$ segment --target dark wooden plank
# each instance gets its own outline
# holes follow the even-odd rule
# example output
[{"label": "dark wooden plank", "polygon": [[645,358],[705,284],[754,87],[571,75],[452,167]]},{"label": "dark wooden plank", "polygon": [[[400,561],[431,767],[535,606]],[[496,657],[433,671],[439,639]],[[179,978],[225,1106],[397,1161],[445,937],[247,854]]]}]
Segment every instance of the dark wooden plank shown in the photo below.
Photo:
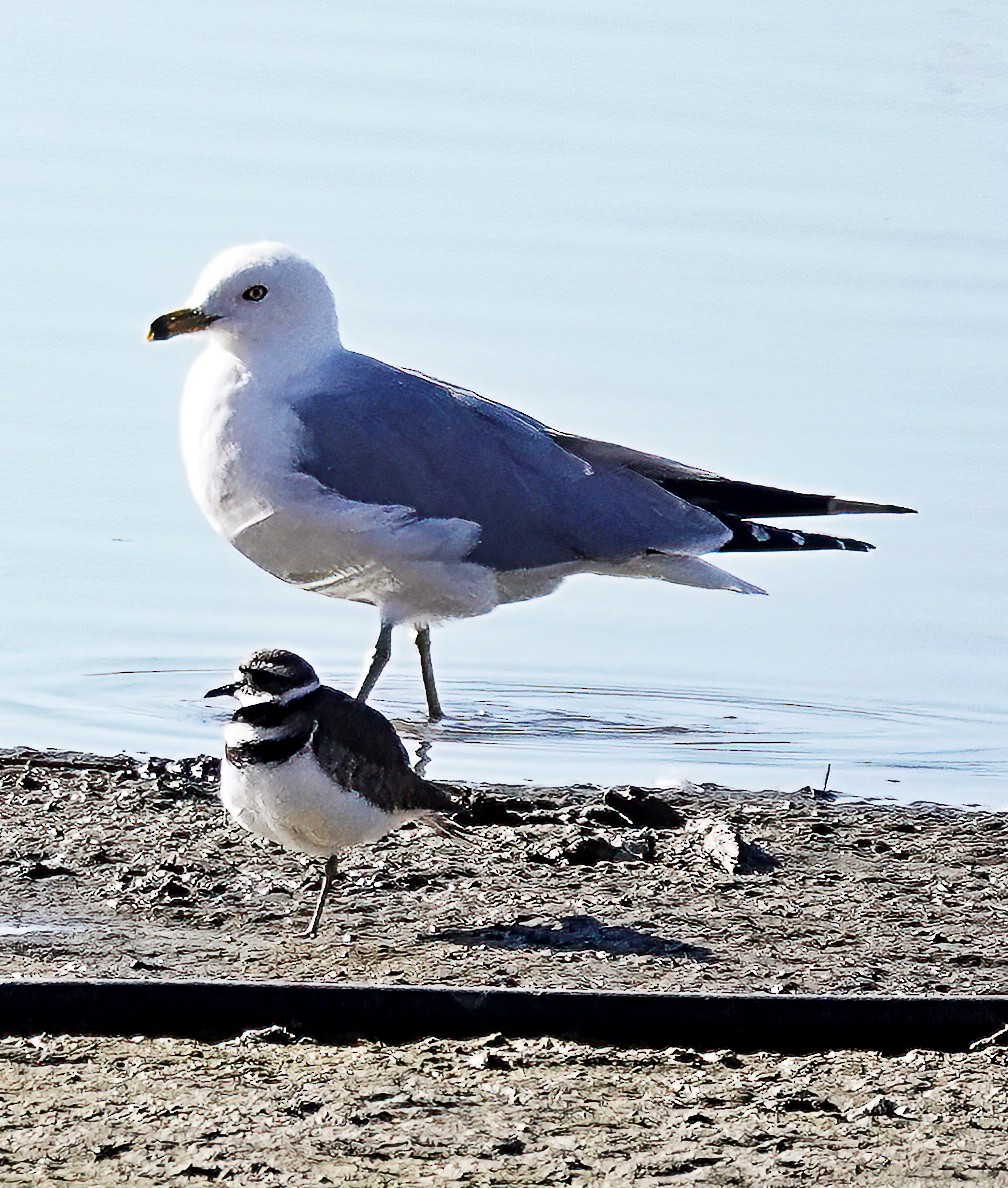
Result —
[{"label": "dark wooden plank", "polygon": [[1008,1025],[1008,996],[904,996],[706,995],[303,983],[208,981],[76,980],[0,981],[0,1034],[25,1035],[34,1033],[165,1036],[220,1040],[274,1025],[322,1042],[335,1043],[364,1038],[396,1043],[425,1037],[464,1038],[496,1031],[511,1037],[555,1036],[597,1045],[769,1051],[797,1054],[841,1048],[900,1052],[915,1048],[958,1051]]}]

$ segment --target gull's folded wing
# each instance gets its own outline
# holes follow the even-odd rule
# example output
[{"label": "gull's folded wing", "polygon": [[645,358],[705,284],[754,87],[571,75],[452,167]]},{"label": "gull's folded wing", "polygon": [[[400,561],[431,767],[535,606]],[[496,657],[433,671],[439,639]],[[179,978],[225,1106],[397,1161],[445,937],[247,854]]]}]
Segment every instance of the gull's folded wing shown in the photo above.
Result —
[{"label": "gull's folded wing", "polygon": [[411,509],[422,522],[453,520],[479,525],[479,541],[465,559],[501,572],[583,562],[620,562],[650,550],[695,555],[718,550],[732,535],[715,516],[621,464],[589,463],[555,441],[545,427],[516,411],[415,373],[402,371],[369,357],[343,352],[321,388],[298,399],[293,407],[302,425],[298,469],[330,491],[361,504]]}]

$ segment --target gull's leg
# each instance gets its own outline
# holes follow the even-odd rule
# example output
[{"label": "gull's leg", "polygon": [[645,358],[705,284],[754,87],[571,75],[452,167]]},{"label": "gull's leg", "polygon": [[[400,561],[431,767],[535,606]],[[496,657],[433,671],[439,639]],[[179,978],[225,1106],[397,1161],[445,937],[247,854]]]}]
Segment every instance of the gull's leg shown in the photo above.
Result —
[{"label": "gull's leg", "polygon": [[366,701],[391,656],[392,624],[383,620],[371,663],[357,696],[357,700]]},{"label": "gull's leg", "polygon": [[302,935],[306,938],[314,938],[317,934],[322,913],[329,891],[337,871],[337,857],[333,854],[325,861],[323,881],[313,915],[312,919],[308,927]]},{"label": "gull's leg", "polygon": [[439,700],[435,684],[430,648],[430,634],[429,627],[425,625],[417,628],[416,643],[420,658],[420,662],[430,721],[440,721],[444,716]]}]

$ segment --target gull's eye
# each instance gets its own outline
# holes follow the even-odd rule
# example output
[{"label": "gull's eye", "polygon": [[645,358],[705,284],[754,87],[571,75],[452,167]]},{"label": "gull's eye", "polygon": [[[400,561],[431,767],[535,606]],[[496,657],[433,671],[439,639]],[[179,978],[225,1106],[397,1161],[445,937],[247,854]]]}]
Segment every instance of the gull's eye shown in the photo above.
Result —
[{"label": "gull's eye", "polygon": [[245,290],[242,295],[243,299],[254,302],[260,302],[265,298],[268,292],[267,287],[261,284],[254,284]]}]

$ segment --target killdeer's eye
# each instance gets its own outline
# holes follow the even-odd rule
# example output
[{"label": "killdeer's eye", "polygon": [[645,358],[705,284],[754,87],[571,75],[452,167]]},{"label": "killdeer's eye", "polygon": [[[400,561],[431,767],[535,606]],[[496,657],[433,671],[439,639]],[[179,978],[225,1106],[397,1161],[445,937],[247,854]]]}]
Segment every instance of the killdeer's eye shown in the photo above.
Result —
[{"label": "killdeer's eye", "polygon": [[254,284],[245,290],[242,295],[243,299],[254,302],[260,302],[266,297],[268,290],[263,284]]},{"label": "killdeer's eye", "polygon": [[286,691],[290,686],[290,681],[286,676],[271,670],[257,668],[247,672],[248,683],[255,688],[271,694],[277,695]]}]

